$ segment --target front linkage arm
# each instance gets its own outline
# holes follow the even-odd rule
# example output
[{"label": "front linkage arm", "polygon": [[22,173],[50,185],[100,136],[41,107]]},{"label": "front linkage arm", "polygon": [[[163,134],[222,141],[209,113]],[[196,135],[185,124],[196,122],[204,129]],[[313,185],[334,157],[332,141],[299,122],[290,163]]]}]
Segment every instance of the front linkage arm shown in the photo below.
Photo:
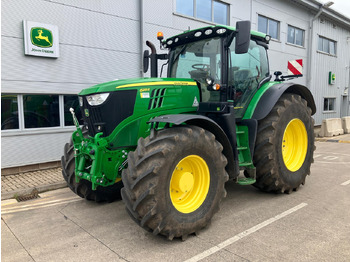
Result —
[{"label": "front linkage arm", "polygon": [[106,138],[101,137],[103,133],[98,133],[93,137],[85,137],[73,110],[71,107],[70,111],[72,115],[74,123],[77,129],[73,134],[72,137],[74,147],[75,165],[75,179],[78,184],[82,178],[92,183],[92,189],[96,190],[97,186],[101,186],[105,187],[113,184],[121,179],[121,171],[125,165],[125,161],[129,150],[124,149],[112,150],[107,149],[109,144]]}]

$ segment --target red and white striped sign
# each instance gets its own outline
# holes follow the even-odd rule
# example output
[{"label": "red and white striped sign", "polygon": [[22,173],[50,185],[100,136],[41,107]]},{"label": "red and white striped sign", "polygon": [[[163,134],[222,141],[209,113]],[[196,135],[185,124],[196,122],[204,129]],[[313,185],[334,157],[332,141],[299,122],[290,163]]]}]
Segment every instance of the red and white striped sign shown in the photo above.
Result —
[{"label": "red and white striped sign", "polygon": [[302,75],[303,64],[303,60],[301,59],[296,59],[298,60],[294,60],[288,61],[288,75]]}]

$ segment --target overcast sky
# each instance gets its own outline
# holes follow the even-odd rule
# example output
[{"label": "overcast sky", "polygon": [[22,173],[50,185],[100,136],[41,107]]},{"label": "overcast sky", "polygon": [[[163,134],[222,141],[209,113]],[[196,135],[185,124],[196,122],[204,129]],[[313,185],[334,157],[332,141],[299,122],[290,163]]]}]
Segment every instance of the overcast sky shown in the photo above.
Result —
[{"label": "overcast sky", "polygon": [[[350,18],[350,0],[333,0],[331,1],[335,3],[329,8],[333,9],[338,12],[345,15]],[[324,3],[328,2],[330,0],[318,0],[319,2]]]}]

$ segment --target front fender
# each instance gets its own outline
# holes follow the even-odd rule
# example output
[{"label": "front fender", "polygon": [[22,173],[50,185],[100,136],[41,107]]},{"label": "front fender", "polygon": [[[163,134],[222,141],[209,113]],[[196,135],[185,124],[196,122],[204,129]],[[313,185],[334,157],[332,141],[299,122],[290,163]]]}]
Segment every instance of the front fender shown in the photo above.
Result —
[{"label": "front fender", "polygon": [[231,178],[235,177],[235,167],[234,163],[236,161],[233,154],[233,150],[230,142],[227,136],[222,128],[214,121],[206,116],[198,115],[175,114],[173,115],[165,115],[157,117],[149,121],[151,123],[167,123],[177,125],[185,124],[197,126],[209,131],[215,135],[217,141],[219,141],[223,147],[223,153],[227,159],[228,163],[226,167],[226,170]]}]

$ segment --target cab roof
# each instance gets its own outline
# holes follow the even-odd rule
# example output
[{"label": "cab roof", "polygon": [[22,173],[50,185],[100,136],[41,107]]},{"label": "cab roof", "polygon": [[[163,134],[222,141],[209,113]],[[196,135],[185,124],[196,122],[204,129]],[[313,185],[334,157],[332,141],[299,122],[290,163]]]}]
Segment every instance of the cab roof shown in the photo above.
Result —
[{"label": "cab roof", "polygon": [[[180,34],[174,36],[167,39],[163,42],[164,47],[171,48],[191,42],[202,39],[211,38],[218,36],[222,36],[237,32],[235,27],[228,26],[222,25],[217,25],[215,26],[209,26],[192,30],[187,30]],[[251,31],[251,38],[267,43],[269,42],[266,34],[252,30]]]}]

